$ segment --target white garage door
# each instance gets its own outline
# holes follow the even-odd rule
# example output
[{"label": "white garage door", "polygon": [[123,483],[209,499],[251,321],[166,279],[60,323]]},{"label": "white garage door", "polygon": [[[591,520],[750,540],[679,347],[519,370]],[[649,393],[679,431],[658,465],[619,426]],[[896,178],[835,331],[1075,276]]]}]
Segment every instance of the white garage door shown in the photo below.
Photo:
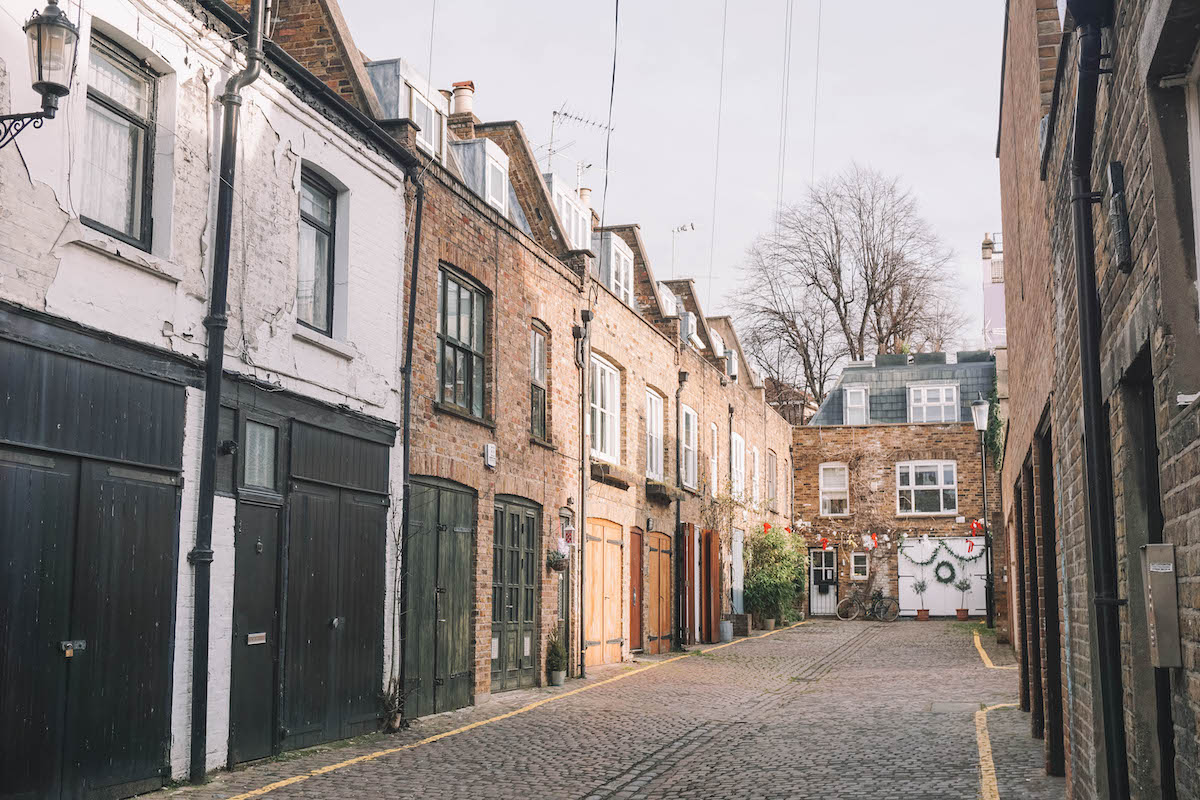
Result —
[{"label": "white garage door", "polygon": [[[983,537],[931,537],[926,541],[911,539],[902,546],[898,558],[899,601],[902,615],[915,616],[923,601],[931,616],[953,616],[962,605],[962,593],[951,584],[965,576],[971,580],[971,588],[966,594],[966,607],[972,616],[984,615],[986,611],[986,572],[985,557],[975,558],[983,552]],[[935,576],[935,569],[943,562],[948,563],[954,570],[954,580],[947,584],[940,583]],[[927,582],[927,589],[922,599],[913,589],[914,582],[923,579]],[[927,565],[916,563],[929,561],[936,551],[936,557]],[[948,571],[943,567],[944,576]]]}]

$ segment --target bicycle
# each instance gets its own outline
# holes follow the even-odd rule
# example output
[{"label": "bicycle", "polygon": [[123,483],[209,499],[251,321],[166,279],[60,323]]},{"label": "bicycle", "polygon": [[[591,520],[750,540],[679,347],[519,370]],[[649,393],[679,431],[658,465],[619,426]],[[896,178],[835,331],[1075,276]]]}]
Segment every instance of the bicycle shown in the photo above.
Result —
[{"label": "bicycle", "polygon": [[856,589],[852,595],[839,603],[836,609],[836,615],[840,620],[847,621],[857,619],[861,614],[865,620],[873,618],[886,622],[894,622],[899,616],[899,604],[896,598],[883,595],[882,591],[876,590],[872,593],[869,606],[862,600],[860,591]]}]

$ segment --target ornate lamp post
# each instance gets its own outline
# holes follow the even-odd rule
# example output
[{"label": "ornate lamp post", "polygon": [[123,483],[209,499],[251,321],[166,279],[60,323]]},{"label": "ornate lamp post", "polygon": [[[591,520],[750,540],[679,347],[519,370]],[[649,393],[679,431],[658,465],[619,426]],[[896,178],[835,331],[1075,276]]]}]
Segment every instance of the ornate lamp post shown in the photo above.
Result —
[{"label": "ornate lamp post", "polygon": [[52,119],[56,114],[60,98],[68,94],[75,63],[78,35],[78,30],[58,6],[57,0],[51,0],[42,12],[33,14],[23,29],[27,34],[33,89],[42,96],[42,111],[0,116],[0,149],[8,144],[27,126],[41,127],[45,119]]},{"label": "ornate lamp post", "polygon": [[987,491],[986,486],[986,457],[985,436],[989,419],[989,402],[981,396],[970,405],[975,429],[980,433],[981,471],[983,510],[983,520],[985,543],[985,560],[986,576],[985,581],[986,623],[988,628],[994,628],[994,592],[992,568],[992,536],[988,519]]}]

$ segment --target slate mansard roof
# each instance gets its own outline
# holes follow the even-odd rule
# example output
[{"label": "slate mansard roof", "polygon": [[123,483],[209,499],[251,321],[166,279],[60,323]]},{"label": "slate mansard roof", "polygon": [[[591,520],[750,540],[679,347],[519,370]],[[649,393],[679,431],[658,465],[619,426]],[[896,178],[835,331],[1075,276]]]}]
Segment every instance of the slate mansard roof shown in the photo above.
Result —
[{"label": "slate mansard roof", "polygon": [[962,351],[957,354],[959,363],[945,364],[945,353],[918,354],[910,364],[904,355],[878,355],[873,364],[852,365],[844,369],[836,385],[829,393],[809,424],[813,426],[843,425],[844,386],[864,386],[868,389],[869,424],[908,423],[908,387],[914,385],[944,383],[957,385],[959,396],[959,421],[971,422],[970,404],[980,396],[987,399],[992,391],[995,373],[995,358],[986,351]]}]

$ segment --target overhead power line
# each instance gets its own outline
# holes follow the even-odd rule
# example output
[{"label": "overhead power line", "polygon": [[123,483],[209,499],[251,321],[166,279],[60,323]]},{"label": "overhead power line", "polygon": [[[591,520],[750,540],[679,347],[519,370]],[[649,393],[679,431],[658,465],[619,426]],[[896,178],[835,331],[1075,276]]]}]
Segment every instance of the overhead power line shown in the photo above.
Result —
[{"label": "overhead power line", "polygon": [[605,218],[609,177],[609,164],[612,129],[612,119],[615,91],[615,83],[617,64],[619,24],[619,6],[620,0],[614,0],[614,28],[612,70],[610,86],[610,96],[607,123],[605,127],[606,136],[605,145],[604,176],[604,186],[602,195],[601,220],[601,228],[605,223]]},{"label": "overhead power line", "polygon": [[715,245],[719,180],[721,126],[723,107],[723,93],[725,69],[726,39],[728,15],[728,0],[725,0],[723,12],[720,65],[716,133],[716,141],[713,172],[713,196],[710,223],[710,246],[708,276],[707,280],[708,288],[706,303],[711,313],[712,310],[712,292]]}]

